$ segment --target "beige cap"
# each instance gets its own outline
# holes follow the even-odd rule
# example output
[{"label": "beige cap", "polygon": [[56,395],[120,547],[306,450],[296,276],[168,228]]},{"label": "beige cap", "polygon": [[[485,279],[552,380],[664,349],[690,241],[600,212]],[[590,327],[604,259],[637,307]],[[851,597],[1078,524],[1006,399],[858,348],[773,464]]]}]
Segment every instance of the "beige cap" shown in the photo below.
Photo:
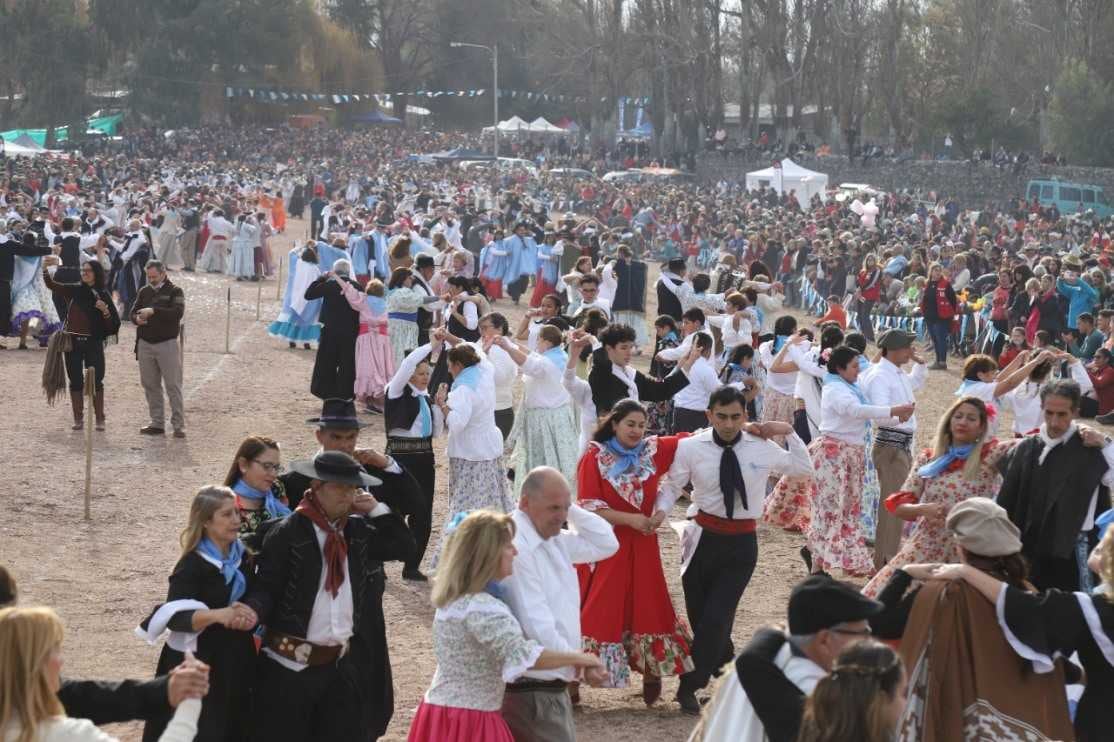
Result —
[{"label": "beige cap", "polygon": [[1005,510],[990,499],[981,497],[972,497],[955,505],[948,514],[945,525],[960,546],[970,553],[986,557],[998,557],[1011,555],[1020,552],[1022,546],[1017,526],[1011,522]]}]

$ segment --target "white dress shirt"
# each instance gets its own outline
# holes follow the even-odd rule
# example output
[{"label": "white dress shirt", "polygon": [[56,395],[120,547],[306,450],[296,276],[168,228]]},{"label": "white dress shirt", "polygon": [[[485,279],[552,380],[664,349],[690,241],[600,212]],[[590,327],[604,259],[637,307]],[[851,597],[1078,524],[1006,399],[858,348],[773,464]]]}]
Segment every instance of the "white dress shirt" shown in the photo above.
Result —
[{"label": "white dress shirt", "polygon": [[738,329],[735,325],[736,315],[726,315],[714,315],[706,317],[707,325],[721,328],[721,337],[725,353],[728,357],[732,349],[739,345],[751,345],[753,341],[752,323],[744,316],[739,315]]},{"label": "white dress shirt", "polygon": [[[878,363],[874,364],[862,375],[859,384],[872,404],[890,407],[914,403],[916,399],[914,393],[923,388],[927,377],[927,368],[925,364],[914,364],[909,374],[903,371],[886,357],[882,357]],[[912,434],[916,432],[916,418],[914,413],[905,423],[893,418],[877,421],[880,426]]]},{"label": "white dress shirt", "polygon": [[[740,495],[736,492],[733,519],[740,520],[761,518],[768,480],[774,471],[791,476],[812,476],[814,471],[806,446],[795,433],[786,436],[788,450],[775,443],[743,432],[734,446],[744,480],[748,498],[748,506],[744,508]],[[658,495],[673,498],[658,509],[671,510],[677,494],[686,484],[692,483],[691,500],[701,511],[726,519],[726,509],[719,483],[719,470],[723,449],[712,440],[713,429],[707,429],[680,441],[667,478],[670,486]]]},{"label": "white dress shirt", "polygon": [[601,296],[597,295],[597,298],[591,302],[582,302],[577,309],[573,317],[579,317],[592,308],[600,310],[610,322],[611,316],[611,302],[602,298]]},{"label": "white dress shirt", "polygon": [[614,271],[614,260],[606,264],[601,272],[601,277],[598,296],[599,300],[605,302],[608,308],[608,314],[610,314],[610,308],[614,301],[614,297],[617,290],[617,278]]},{"label": "white dress shirt", "polygon": [[474,344],[480,356],[480,379],[475,390],[464,384],[459,384],[449,392],[447,402],[449,409],[445,422],[448,432],[446,451],[449,457],[473,461],[490,461],[500,458],[503,452],[503,437],[494,420],[495,402],[494,368],[482,350]]},{"label": "white dress shirt", "polygon": [[513,384],[519,373],[519,367],[504,349],[493,343],[488,352],[488,358],[494,369],[494,379],[496,399],[495,404],[495,410],[501,410],[513,408]]},{"label": "white dress shirt", "polygon": [[868,421],[874,419],[890,419],[890,406],[884,406],[864,404],[846,382],[830,381],[824,385],[822,393],[820,435],[838,439],[853,445],[863,445]]},{"label": "white dress shirt", "polygon": [[[997,400],[1002,408],[1012,410],[1014,419],[1012,429],[1014,433],[1024,436],[1039,428],[1043,422],[1043,413],[1041,408],[1040,393],[1046,383],[1035,383],[1027,380]],[[1072,380],[1076,381],[1084,394],[1093,389],[1093,384],[1082,362],[1077,359],[1070,363],[1069,368]]]},{"label": "white dress shirt", "polygon": [[791,345],[787,352],[786,359],[796,364],[798,369],[794,389],[794,397],[803,401],[811,437],[816,438],[819,434],[821,411],[821,393],[827,369],[819,364],[819,347],[805,343]]},{"label": "white dress shirt", "polygon": [[[611,525],[601,517],[574,504],[569,509],[566,529],[550,539],[541,539],[527,513],[517,509],[512,514],[516,527],[514,545],[518,552],[514,559],[513,574],[502,583],[507,592],[507,601],[527,637],[539,642],[548,650],[563,652],[581,652],[580,605],[578,576],[573,565],[600,561],[613,555],[618,549],[618,543]],[[541,680],[575,680],[574,668],[564,668],[526,672],[525,677]]]},{"label": "white dress shirt", "polygon": [[538,408],[551,409],[567,405],[571,398],[562,383],[564,367],[559,367],[546,358],[536,353],[531,353],[526,358],[521,368],[524,376],[524,403],[526,408]]},{"label": "white dress shirt", "polygon": [[695,360],[687,374],[689,384],[676,393],[673,399],[675,407],[688,410],[701,411],[707,410],[709,397],[722,385],[711,362],[702,356]]},{"label": "white dress shirt", "polygon": [[661,361],[670,363],[674,363],[685,357],[691,349],[694,335],[701,333],[707,336],[711,340],[715,340],[710,332],[702,328],[685,336],[677,347],[663,349],[657,352],[657,358]]},{"label": "white dress shirt", "polygon": [[768,387],[782,394],[791,396],[795,395],[796,387],[797,372],[776,373],[770,370],[777,355],[773,350],[773,340],[760,344],[758,351],[759,360],[767,371],[766,382]]}]

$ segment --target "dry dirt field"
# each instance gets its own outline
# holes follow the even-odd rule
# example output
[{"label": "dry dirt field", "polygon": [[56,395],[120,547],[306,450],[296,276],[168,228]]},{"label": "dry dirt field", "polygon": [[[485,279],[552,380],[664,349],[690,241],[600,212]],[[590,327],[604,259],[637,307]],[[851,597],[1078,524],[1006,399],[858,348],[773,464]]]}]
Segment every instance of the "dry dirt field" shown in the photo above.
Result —
[{"label": "dry dirt field", "polygon": [[[308,393],[313,353],[266,336],[265,327],[279,312],[274,279],[262,283],[262,320],[256,321],[256,284],[237,283],[225,276],[172,272],[171,279],[185,290],[187,334],[184,383],[188,439],[146,438],[136,431],[148,421],[133,351],[134,328],[128,324],[107,354],[108,432],[96,433],[92,521],[82,520],[83,434],[71,431],[68,403],[48,408],[39,389],[43,351],[0,351],[0,435],[5,482],[0,523],[0,559],[19,579],[23,603],[52,605],[66,621],[65,673],[80,678],[150,677],[159,651],[136,638],[131,630],[165,595],[166,579],[178,556],[178,534],[184,526],[191,496],[200,486],[221,481],[241,438],[250,433],[268,434],[281,442],[285,462],[311,454],[316,445],[305,419],[319,412],[319,402]],[[400,565],[390,564],[384,602],[396,689],[396,711],[386,739],[404,740],[414,709],[434,673],[428,588],[400,580]],[[672,702],[677,680],[667,679],[662,698],[653,709],[643,706],[637,681],[629,690],[584,689],[576,721],[581,741],[683,740],[695,723]],[[783,620],[789,588],[806,573],[798,554],[802,536],[761,528],[759,565],[740,605],[733,635],[738,646],[760,625]],[[951,401],[960,377],[953,371],[932,373],[918,408],[919,445],[927,445],[940,413]],[[677,539],[672,529],[662,527],[663,559],[675,605],[683,616]],[[361,445],[381,448],[385,444],[382,417],[374,416],[361,436]],[[435,531],[445,516],[447,467],[439,465]],[[292,236],[304,233],[304,223],[292,222],[289,234],[272,242],[275,257],[287,254]],[[232,286],[231,354],[224,354],[226,291]],[[497,307],[515,324],[523,311],[503,299]],[[138,740],[138,724],[111,728],[124,740]],[[438,461],[443,461],[443,440],[438,446]]]}]

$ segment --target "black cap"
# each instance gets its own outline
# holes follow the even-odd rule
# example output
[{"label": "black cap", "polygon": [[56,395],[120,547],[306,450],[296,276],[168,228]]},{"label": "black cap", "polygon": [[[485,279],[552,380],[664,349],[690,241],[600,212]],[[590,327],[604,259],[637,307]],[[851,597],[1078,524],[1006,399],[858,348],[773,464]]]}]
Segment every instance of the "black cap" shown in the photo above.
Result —
[{"label": "black cap", "polygon": [[358,419],[355,405],[352,400],[334,399],[325,399],[323,403],[320,417],[307,419],[307,423],[315,424],[319,427],[325,429],[339,429],[350,430],[366,427],[367,423],[361,423]]},{"label": "black cap", "polygon": [[805,636],[844,623],[862,620],[879,613],[885,608],[882,604],[863,595],[851,584],[838,581],[826,575],[813,575],[798,583],[791,592],[788,609],[789,628],[792,635]]}]

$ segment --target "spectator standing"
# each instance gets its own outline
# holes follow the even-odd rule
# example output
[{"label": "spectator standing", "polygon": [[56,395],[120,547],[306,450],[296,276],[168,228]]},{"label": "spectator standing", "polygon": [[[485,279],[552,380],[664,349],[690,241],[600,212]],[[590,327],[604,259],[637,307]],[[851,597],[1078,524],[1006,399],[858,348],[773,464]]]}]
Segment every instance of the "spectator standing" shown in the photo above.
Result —
[{"label": "spectator standing", "polygon": [[164,266],[159,260],[148,261],[145,269],[148,283],[138,292],[133,309],[132,319],[137,329],[136,353],[141,380],[149,410],[150,423],[139,430],[143,435],[165,435],[165,418],[163,400],[163,388],[171,406],[171,422],[175,438],[185,438],[184,404],[182,394],[182,363],[180,347],[177,341],[185,308],[184,292],[169,280]]}]

